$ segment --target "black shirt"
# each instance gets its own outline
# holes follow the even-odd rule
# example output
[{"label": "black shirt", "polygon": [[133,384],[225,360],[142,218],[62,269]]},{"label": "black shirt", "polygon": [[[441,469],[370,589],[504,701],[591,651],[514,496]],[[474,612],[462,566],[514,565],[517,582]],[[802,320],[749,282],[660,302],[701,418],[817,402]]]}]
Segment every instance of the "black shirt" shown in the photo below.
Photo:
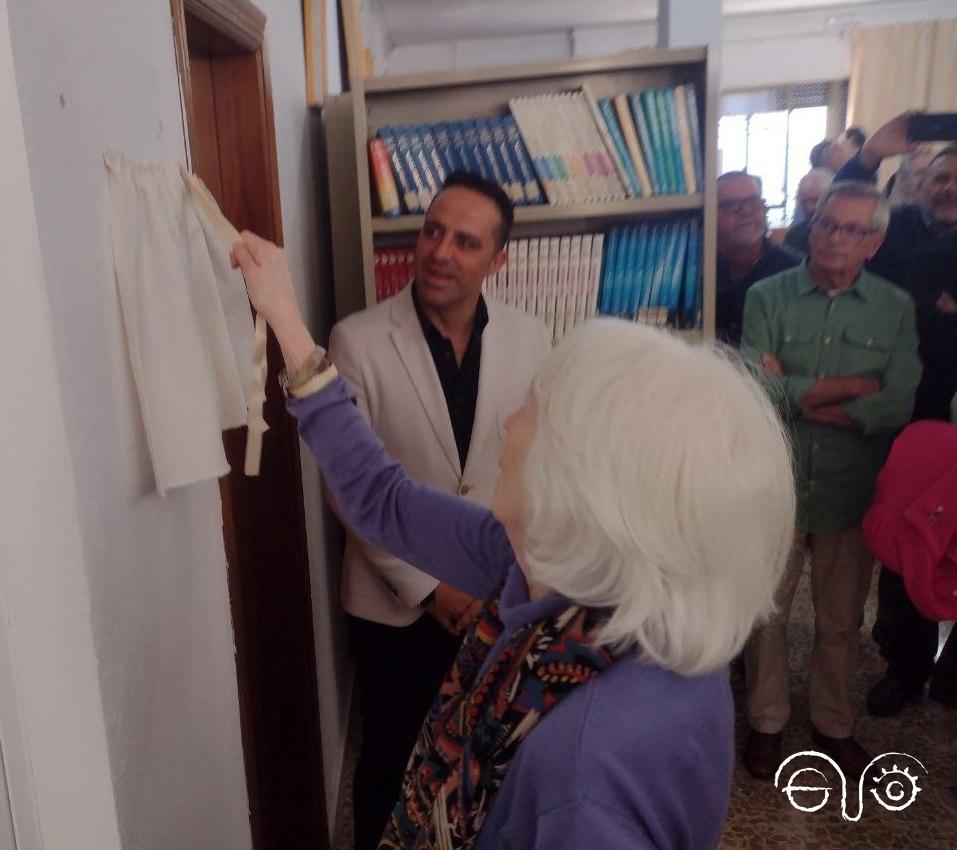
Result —
[{"label": "black shirt", "polygon": [[745,297],[748,289],[756,282],[786,269],[800,265],[802,258],[796,253],[765,238],[763,253],[741,280],[731,281],[728,263],[719,255],[717,262],[716,289],[716,337],[720,340],[736,346],[740,344]]},{"label": "black shirt", "polygon": [[425,315],[418,301],[415,285],[412,285],[412,297],[416,312],[435,365],[445,397],[461,466],[464,470],[471,439],[478,393],[483,330],[488,322],[487,308],[483,296],[479,296],[472,330],[461,364],[457,363],[452,343],[440,333]]},{"label": "black shirt", "polygon": [[811,220],[807,219],[799,223],[792,225],[787,231],[784,240],[784,245],[804,256],[809,255],[809,241],[811,225]]}]

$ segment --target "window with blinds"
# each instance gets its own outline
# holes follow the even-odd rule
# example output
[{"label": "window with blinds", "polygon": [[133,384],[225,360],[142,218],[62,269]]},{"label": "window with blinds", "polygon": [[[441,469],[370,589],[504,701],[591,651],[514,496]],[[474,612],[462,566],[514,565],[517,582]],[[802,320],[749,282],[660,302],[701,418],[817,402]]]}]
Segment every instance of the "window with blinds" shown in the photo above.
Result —
[{"label": "window with blinds", "polygon": [[828,136],[828,127],[844,127],[847,97],[847,81],[833,81],[796,84],[779,88],[724,93],[721,98],[718,137],[720,171],[744,170],[761,177],[770,227],[785,227],[794,216],[796,190],[799,179],[810,169],[809,155],[812,148]]}]

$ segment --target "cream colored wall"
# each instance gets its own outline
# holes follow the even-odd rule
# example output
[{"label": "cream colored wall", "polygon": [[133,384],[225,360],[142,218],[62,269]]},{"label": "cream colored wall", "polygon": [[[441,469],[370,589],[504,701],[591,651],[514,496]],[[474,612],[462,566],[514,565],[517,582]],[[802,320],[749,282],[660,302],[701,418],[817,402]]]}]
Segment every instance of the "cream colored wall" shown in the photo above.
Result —
[{"label": "cream colored wall", "polygon": [[0,635],[0,847],[27,850],[86,847],[119,850],[120,842],[107,749],[107,735],[94,648],[90,593],[68,436],[69,420],[54,352],[54,335],[10,41],[7,0],[0,0],[0,239],[0,254],[3,258],[3,308],[0,312],[0,397],[4,398],[0,435]]},{"label": "cream colored wall", "polygon": [[[50,476],[48,491],[74,500],[74,534],[56,560],[48,550],[66,529],[39,501],[33,505],[33,549],[24,550],[33,580],[58,592],[85,584],[87,594],[64,599],[61,614],[38,621],[34,638],[56,645],[71,638],[62,628],[85,608],[96,659],[89,659],[89,673],[97,678],[106,746],[98,745],[70,720],[72,703],[85,695],[66,680],[29,714],[30,723],[57,709],[65,714],[60,735],[86,741],[92,760],[108,758],[115,807],[113,815],[123,846],[147,850],[190,847],[235,850],[251,846],[218,489],[215,480],[156,497],[128,360],[108,248],[103,151],[116,148],[138,158],[183,160],[185,151],[168,2],[9,0],[14,66],[21,107],[48,307],[46,334],[52,348],[51,368],[61,390],[62,428],[46,438],[50,383],[34,374],[34,358],[24,352],[2,364],[30,378],[19,408],[34,420],[34,442],[23,471]],[[65,823],[61,841],[46,838],[47,830],[76,808],[69,804],[61,814],[39,811],[47,848],[111,847],[107,840],[79,841]],[[18,613],[39,619],[48,597]],[[59,754],[61,767],[74,758],[66,748]],[[85,779],[77,779],[73,792],[80,801]]]}]

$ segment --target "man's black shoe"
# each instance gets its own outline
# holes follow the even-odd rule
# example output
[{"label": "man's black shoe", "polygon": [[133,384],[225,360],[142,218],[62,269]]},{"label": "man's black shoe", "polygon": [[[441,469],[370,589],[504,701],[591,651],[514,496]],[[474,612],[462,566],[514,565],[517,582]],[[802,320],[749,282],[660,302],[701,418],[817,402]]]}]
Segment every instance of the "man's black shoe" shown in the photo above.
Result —
[{"label": "man's black shoe", "polygon": [[869,715],[877,717],[891,717],[900,714],[908,704],[920,701],[923,693],[923,687],[905,683],[895,676],[886,676],[870,689],[867,698],[867,707]]}]

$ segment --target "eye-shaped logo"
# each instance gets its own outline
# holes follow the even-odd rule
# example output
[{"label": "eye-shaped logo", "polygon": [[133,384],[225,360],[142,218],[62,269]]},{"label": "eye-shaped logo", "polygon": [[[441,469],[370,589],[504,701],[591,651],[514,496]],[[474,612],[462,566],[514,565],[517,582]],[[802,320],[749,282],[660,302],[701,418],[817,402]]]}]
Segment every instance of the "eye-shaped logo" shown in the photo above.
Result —
[{"label": "eye-shaped logo", "polygon": [[892,811],[901,811],[912,804],[921,790],[917,783],[918,777],[908,771],[907,767],[901,768],[895,763],[890,769],[882,768],[880,776],[874,777],[873,781],[877,787],[870,789],[873,796],[885,809]]},{"label": "eye-shaped logo", "polygon": [[[814,767],[803,766],[793,770],[782,788],[781,782],[783,770],[795,760],[803,757],[823,760],[832,768],[840,780],[842,818],[854,822],[862,818],[865,784],[873,784],[870,793],[881,806],[890,811],[902,811],[913,803],[921,789],[918,783],[918,775],[907,769],[906,759],[926,774],[926,770],[919,760],[905,753],[885,753],[873,759],[862,772],[858,785],[858,810],[856,815],[849,815],[847,809],[847,783],[845,775],[837,763],[827,755],[814,751],[803,751],[790,756],[782,762],[775,775],[775,784],[787,797],[792,806],[798,810],[811,813],[821,810],[829,801],[832,788],[824,772]],[[881,767],[880,774],[876,772],[877,763],[894,758],[890,767]],[[902,760],[905,767],[898,766]]]},{"label": "eye-shaped logo", "polygon": [[[781,790],[785,793],[793,807],[801,811],[810,812],[816,812],[825,806],[829,799],[831,788],[824,773],[814,768],[807,767],[799,769],[792,773],[786,786]],[[816,803],[806,802],[815,800],[814,794],[821,794],[820,798]],[[806,784],[814,780],[812,774],[820,778],[815,784]]]}]

